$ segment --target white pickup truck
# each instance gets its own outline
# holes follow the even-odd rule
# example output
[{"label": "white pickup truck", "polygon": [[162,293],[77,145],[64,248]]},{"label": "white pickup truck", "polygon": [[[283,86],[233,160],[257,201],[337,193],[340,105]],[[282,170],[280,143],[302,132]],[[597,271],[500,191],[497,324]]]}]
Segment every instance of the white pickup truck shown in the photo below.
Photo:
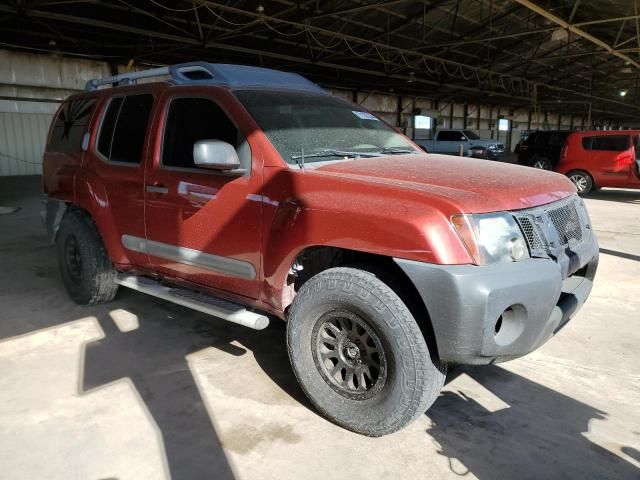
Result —
[{"label": "white pickup truck", "polygon": [[461,151],[463,156],[469,156],[492,159],[498,159],[504,152],[504,144],[494,139],[485,139],[480,137],[472,130],[438,130],[433,139],[425,140],[416,139],[415,142],[430,153],[435,153],[459,155]]}]

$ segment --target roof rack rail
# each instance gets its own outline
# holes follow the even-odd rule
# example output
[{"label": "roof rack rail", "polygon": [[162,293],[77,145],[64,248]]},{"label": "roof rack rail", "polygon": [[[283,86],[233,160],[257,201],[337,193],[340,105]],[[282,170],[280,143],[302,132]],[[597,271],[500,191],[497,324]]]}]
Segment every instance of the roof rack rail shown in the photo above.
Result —
[{"label": "roof rack rail", "polygon": [[181,85],[219,85],[232,87],[267,86],[321,93],[328,93],[311,81],[297,74],[256,67],[226,64],[216,64],[205,62],[190,62],[163,67],[125,73],[98,79],[93,79],[86,82],[85,91],[95,91],[101,86],[113,84],[128,85],[136,82],[140,79],[169,75],[171,83]]},{"label": "roof rack rail", "polygon": [[[170,75],[172,79],[184,84],[184,80],[206,79],[214,79],[214,73],[207,63],[203,62],[192,62],[194,63],[172,65],[172,66],[129,72],[99,79],[88,80],[85,86],[85,90],[89,91],[93,91],[102,86],[117,83],[127,85],[136,82],[140,79],[157,77],[166,75]],[[194,78],[188,75],[194,72],[201,72]]]}]

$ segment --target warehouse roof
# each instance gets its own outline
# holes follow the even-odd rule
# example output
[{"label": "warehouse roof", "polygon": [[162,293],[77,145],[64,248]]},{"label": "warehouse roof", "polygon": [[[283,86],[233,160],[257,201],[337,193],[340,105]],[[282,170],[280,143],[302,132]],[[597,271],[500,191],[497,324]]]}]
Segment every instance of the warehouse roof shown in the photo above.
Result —
[{"label": "warehouse roof", "polygon": [[153,66],[198,59],[229,63],[256,64],[281,70],[294,70],[324,85],[383,91],[453,100],[519,106],[538,104],[561,112],[582,111],[591,103],[594,112],[635,118],[640,112],[638,81],[640,70],[640,35],[639,14],[629,0],[433,0],[417,2],[406,0],[338,0],[330,2],[281,0],[224,2],[197,0],[70,0],[66,1],[22,2],[0,5],[0,46],[90,57],[111,62]]}]

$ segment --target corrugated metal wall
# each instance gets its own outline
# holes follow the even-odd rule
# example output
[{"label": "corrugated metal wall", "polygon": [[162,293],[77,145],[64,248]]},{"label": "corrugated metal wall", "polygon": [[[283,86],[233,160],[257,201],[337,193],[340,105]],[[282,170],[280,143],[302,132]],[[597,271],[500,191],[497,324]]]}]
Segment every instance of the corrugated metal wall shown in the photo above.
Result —
[{"label": "corrugated metal wall", "polygon": [[[73,93],[83,89],[86,80],[111,75],[107,63],[88,60],[66,58],[48,55],[27,54],[0,49],[0,146],[0,176],[34,174],[41,173],[41,162],[47,130],[59,101]],[[439,102],[426,98],[399,97],[391,93],[355,91],[332,88],[332,93],[353,100],[377,114],[392,125],[402,127],[407,135],[413,136],[413,108],[420,108],[424,115],[433,116],[438,122],[438,128],[470,128],[484,137],[496,138],[506,143],[511,150],[524,130],[542,128],[575,128],[585,125],[585,116],[531,114],[529,109],[515,109],[468,105],[466,121],[464,105]],[[497,128],[497,120],[501,115],[512,121],[510,132],[500,132]]]},{"label": "corrugated metal wall", "polygon": [[82,90],[87,79],[110,75],[107,63],[81,59],[73,59],[56,56],[30,54],[5,50],[0,51],[0,176],[41,174],[42,157],[49,125],[60,101],[71,94]]},{"label": "corrugated metal wall", "polygon": [[44,149],[47,131],[53,115],[52,113],[0,112],[0,175],[4,176],[15,175],[31,175],[42,174],[42,156]]}]

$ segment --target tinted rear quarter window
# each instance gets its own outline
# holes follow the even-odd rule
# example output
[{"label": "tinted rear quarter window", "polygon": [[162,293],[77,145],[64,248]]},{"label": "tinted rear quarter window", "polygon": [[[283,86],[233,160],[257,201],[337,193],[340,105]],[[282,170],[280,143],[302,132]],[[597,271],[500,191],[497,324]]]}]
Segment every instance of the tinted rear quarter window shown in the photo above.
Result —
[{"label": "tinted rear quarter window", "polygon": [[111,99],[104,116],[99,135],[98,144],[98,150],[108,161],[137,164],[141,162],[143,150],[146,138],[146,133],[154,100],[152,94],[139,94]]},{"label": "tinted rear quarter window", "polygon": [[593,137],[583,137],[582,140],[582,145],[583,149],[587,150],[591,150]]},{"label": "tinted rear quarter window", "polygon": [[561,132],[558,134],[558,138],[561,143],[564,143],[570,134],[572,132]]},{"label": "tinted rear quarter window", "polygon": [[540,134],[539,135],[536,143],[541,146],[553,144],[557,141],[557,134],[554,132],[545,132]]},{"label": "tinted rear quarter window", "polygon": [[88,129],[90,119],[95,103],[95,98],[80,98],[65,102],[54,122],[47,147],[48,151],[62,152],[66,153],[79,152],[82,150],[82,138]]},{"label": "tinted rear quarter window", "polygon": [[438,133],[437,140],[440,141],[461,141],[462,137],[461,133],[457,131],[441,131]]},{"label": "tinted rear quarter window", "polygon": [[592,146],[592,150],[603,151],[624,151],[628,149],[630,145],[629,140],[630,137],[627,135],[610,135],[606,136],[597,136],[593,137]]},{"label": "tinted rear quarter window", "polygon": [[555,147],[562,146],[566,140],[567,134],[560,132],[556,132],[553,136],[549,144]]}]

